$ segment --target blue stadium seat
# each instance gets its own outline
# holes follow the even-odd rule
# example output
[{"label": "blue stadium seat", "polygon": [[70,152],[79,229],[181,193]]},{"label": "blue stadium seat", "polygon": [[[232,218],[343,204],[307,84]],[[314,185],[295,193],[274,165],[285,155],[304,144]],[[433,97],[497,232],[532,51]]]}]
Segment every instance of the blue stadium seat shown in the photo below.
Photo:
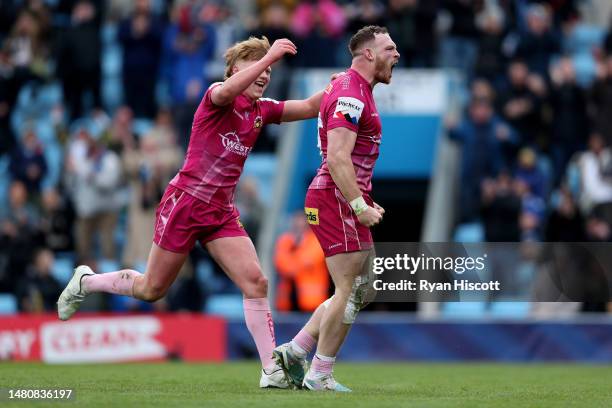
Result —
[{"label": "blue stadium seat", "polygon": [[18,303],[17,299],[13,294],[7,293],[0,293],[0,315],[7,315],[14,314],[18,312]]},{"label": "blue stadium seat", "polygon": [[275,154],[251,154],[245,164],[244,171],[242,178],[251,177],[256,179],[260,198],[266,205],[270,205],[273,195],[273,183],[275,179],[275,173],[277,170],[277,158]]},{"label": "blue stadium seat", "polygon": [[9,159],[8,155],[0,156],[0,206],[5,207],[8,194],[8,190],[10,185],[10,178],[8,173]]},{"label": "blue stadium seat", "polygon": [[154,124],[150,119],[142,118],[137,118],[135,119],[134,119],[132,128],[134,133],[139,136],[141,137],[146,134],[153,128]]},{"label": "blue stadium seat", "polygon": [[47,173],[42,182],[42,189],[44,190],[57,187],[60,181],[62,172],[63,152],[61,147],[57,143],[53,142],[46,145],[45,148],[45,158],[47,162]]},{"label": "blue stadium seat", "polygon": [[442,313],[443,317],[458,318],[476,318],[483,317],[486,313],[486,302],[472,301],[467,302],[446,302],[442,304]]},{"label": "blue stadium seat", "polygon": [[467,223],[461,224],[456,228],[453,239],[456,242],[466,242],[464,243],[483,242],[484,240],[484,228],[482,224],[483,223],[475,222],[473,223]]},{"label": "blue stadium seat", "polygon": [[70,257],[66,257],[59,255],[57,255],[53,264],[51,272],[53,277],[55,277],[61,284],[65,284],[69,281],[72,276],[74,268],[75,268],[74,259]]},{"label": "blue stadium seat", "polygon": [[103,25],[101,32],[101,37],[103,45],[112,45],[117,43],[118,26],[116,23],[108,22]]},{"label": "blue stadium seat", "polygon": [[242,295],[235,295],[212,295],[207,301],[204,311],[205,313],[219,315],[229,318],[243,318],[243,299]]},{"label": "blue stadium seat", "polygon": [[492,302],[490,306],[490,315],[493,317],[516,318],[524,318],[528,316],[530,310],[531,304],[528,302],[502,301],[497,302]]},{"label": "blue stadium seat", "polygon": [[196,279],[202,288],[208,293],[217,293],[221,292],[225,288],[226,284],[224,280],[217,277],[214,273],[213,266],[211,262],[207,261],[199,261],[195,267],[195,271]]},{"label": "blue stadium seat", "polygon": [[108,259],[100,259],[97,264],[98,270],[94,272],[101,273],[105,273],[119,270],[120,269],[120,265],[117,261]]}]

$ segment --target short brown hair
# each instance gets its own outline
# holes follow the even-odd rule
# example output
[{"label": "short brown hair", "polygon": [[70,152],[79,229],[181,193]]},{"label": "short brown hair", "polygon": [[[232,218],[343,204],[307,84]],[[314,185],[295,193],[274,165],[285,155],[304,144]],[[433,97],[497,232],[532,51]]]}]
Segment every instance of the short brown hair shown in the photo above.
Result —
[{"label": "short brown hair", "polygon": [[349,50],[352,56],[355,57],[357,52],[361,47],[364,44],[375,39],[375,34],[388,34],[387,28],[373,25],[369,25],[362,28],[356,33],[351,37],[349,44]]},{"label": "short brown hair", "polygon": [[247,40],[242,41],[235,44],[227,50],[225,54],[226,68],[224,78],[225,79],[229,78],[232,74],[233,69],[236,63],[241,60],[250,61],[256,61],[264,57],[270,48],[270,44],[267,38],[263,35],[261,39],[252,36]]}]

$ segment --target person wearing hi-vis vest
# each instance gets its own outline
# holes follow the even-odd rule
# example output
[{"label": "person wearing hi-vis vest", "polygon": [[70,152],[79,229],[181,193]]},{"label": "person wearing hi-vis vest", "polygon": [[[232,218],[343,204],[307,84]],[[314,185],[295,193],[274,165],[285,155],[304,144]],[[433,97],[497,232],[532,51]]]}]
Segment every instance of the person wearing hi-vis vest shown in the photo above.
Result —
[{"label": "person wearing hi-vis vest", "polygon": [[290,230],[280,236],[276,244],[275,257],[275,264],[279,280],[276,296],[277,310],[288,311],[297,309],[306,312],[313,312],[329,295],[329,275],[326,267],[324,254],[316,237],[308,225],[302,211],[292,217]]}]

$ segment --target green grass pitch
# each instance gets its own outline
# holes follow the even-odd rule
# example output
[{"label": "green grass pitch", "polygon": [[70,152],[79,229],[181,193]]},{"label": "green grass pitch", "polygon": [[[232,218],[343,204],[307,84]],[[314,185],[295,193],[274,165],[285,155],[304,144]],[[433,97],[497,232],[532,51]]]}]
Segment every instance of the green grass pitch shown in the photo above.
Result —
[{"label": "green grass pitch", "polygon": [[74,402],[46,403],[19,402],[10,404],[0,401],[1,406],[116,407],[244,407],[248,408],[271,407],[340,407],[545,407],[612,407],[612,366],[550,364],[406,364],[365,364],[339,363],[335,370],[336,378],[355,391],[350,394],[316,393],[305,391],[283,390],[262,390],[258,388],[259,369],[257,364],[249,362],[214,364],[157,363],[96,365],[51,365],[2,362],[0,366],[0,388],[74,388],[76,398]]}]

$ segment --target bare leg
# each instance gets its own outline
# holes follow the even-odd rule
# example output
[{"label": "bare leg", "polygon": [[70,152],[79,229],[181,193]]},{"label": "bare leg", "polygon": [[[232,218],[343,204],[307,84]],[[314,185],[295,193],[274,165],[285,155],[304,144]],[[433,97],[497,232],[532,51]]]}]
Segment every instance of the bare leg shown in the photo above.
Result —
[{"label": "bare leg", "polygon": [[359,251],[361,252],[344,253],[335,255],[326,259],[327,265],[335,285],[335,292],[328,306],[324,311],[321,320],[319,338],[317,349],[317,354],[331,357],[335,356],[343,343],[351,325],[343,322],[346,307],[352,288],[355,278],[361,273],[364,263],[369,255],[369,251]]},{"label": "bare leg", "polygon": [[134,270],[128,269],[108,273],[85,276],[82,280],[82,285],[85,293],[102,292],[131,296],[137,299],[151,302],[162,298],[176,278],[187,257],[187,253],[177,253],[166,250],[153,243],[149,256],[145,274],[142,274]]},{"label": "bare leg", "polygon": [[217,239],[206,244],[206,249],[233,282],[240,288],[244,297],[243,302],[246,325],[254,340],[264,369],[270,369],[276,365],[272,357],[272,353],[275,347],[274,329],[270,307],[267,297],[268,283],[267,279],[263,276],[254,246],[249,237],[229,237]]}]

